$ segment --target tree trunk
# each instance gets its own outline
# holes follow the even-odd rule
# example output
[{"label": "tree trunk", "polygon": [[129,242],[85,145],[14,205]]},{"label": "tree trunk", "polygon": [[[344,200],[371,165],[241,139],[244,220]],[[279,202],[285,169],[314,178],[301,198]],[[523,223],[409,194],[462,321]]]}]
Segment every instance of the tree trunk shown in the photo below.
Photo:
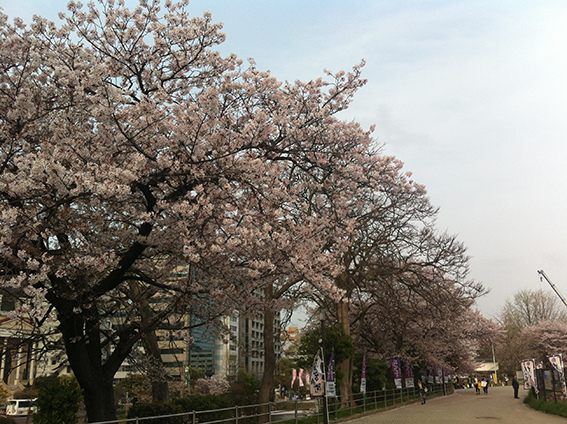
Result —
[{"label": "tree trunk", "polygon": [[[338,365],[342,373],[342,377],[340,385],[340,408],[349,407],[351,404],[353,392],[352,393],[353,355],[349,358],[344,360]],[[349,309],[349,305],[348,301],[341,301],[337,305],[337,316],[339,325],[346,335],[350,336],[350,323],[348,313]]]},{"label": "tree trunk", "polygon": [[152,401],[156,403],[168,403],[170,400],[168,378],[161,356],[161,354],[155,331],[152,331],[145,334],[142,338],[145,349],[150,358],[149,370],[148,374],[152,389]]},{"label": "tree trunk", "polygon": [[[147,354],[149,358],[148,368],[148,377],[150,381],[152,389],[152,398],[153,402],[169,403],[170,399],[168,380],[168,376],[162,358],[156,332],[153,330],[145,333],[142,337],[142,341]],[[142,328],[148,327],[154,316],[149,304],[147,300],[141,292],[139,284],[133,281],[129,283],[132,298],[138,305],[141,321]]]},{"label": "tree trunk", "polygon": [[104,381],[105,380],[93,376],[93,379],[89,382],[79,382],[79,383],[83,389],[85,404],[87,412],[88,422],[99,422],[116,420],[116,410],[114,398],[114,392],[113,381],[112,379]]},{"label": "tree trunk", "polygon": [[[261,381],[258,399],[260,405],[259,422],[261,423],[269,421],[269,403],[272,398],[274,382],[274,376],[276,365],[276,358],[274,342],[274,322],[275,314],[269,305],[264,311],[264,330],[263,334],[264,346],[264,372]],[[269,283],[265,290],[265,300],[269,303],[273,296],[273,286]]]},{"label": "tree trunk", "polygon": [[82,390],[87,412],[88,422],[107,421],[116,420],[116,409],[114,399],[113,379],[115,370],[109,372],[107,367],[103,367],[101,345],[97,325],[90,325],[89,318],[81,314],[68,313],[64,314],[59,313],[60,327],[65,344],[67,356],[72,369]]}]

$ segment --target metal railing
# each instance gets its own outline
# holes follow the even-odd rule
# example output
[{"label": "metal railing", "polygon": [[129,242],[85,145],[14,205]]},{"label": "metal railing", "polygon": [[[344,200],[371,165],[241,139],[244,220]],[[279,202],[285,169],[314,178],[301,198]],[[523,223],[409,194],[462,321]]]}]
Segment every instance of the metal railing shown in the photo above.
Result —
[{"label": "metal railing", "polygon": [[[537,397],[546,401],[562,402],[566,400],[563,390],[562,381],[558,372],[554,369],[536,369],[535,371],[537,383]],[[567,370],[567,368],[563,368],[563,376]]]},{"label": "metal railing", "polygon": [[[203,424],[256,424],[261,421],[270,424],[275,423],[298,424],[300,420],[311,417],[316,418],[316,424],[324,422],[323,415],[322,398],[306,400],[279,401],[262,404],[239,406],[220,409],[201,411],[195,411],[150,417],[143,417],[127,418],[111,421],[98,422],[94,424]],[[365,393],[357,393],[347,398],[338,396],[328,398],[328,413],[331,420],[337,419],[395,405],[414,401],[420,398],[417,388],[404,388],[400,389],[382,390]],[[429,385],[427,396],[435,396],[448,394],[453,392],[453,386],[447,383],[443,384]]]}]

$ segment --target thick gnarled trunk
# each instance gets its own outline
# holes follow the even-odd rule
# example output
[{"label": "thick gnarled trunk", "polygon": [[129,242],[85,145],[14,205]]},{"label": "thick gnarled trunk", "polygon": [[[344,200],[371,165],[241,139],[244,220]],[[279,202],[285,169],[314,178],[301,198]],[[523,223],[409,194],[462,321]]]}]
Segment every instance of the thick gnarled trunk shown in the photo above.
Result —
[{"label": "thick gnarled trunk", "polygon": [[91,328],[83,337],[78,338],[74,335],[77,325],[85,322],[79,314],[73,317],[60,318],[60,326],[66,346],[67,357],[83,393],[88,418],[88,422],[92,422],[116,420],[116,410],[113,383],[114,372],[108,372],[107,368],[103,365],[98,332]]},{"label": "thick gnarled trunk", "polygon": [[103,379],[93,376],[92,380],[88,382],[80,382],[81,387],[83,388],[84,394],[85,404],[87,412],[88,422],[98,422],[116,420],[116,409],[114,397],[113,379]]}]

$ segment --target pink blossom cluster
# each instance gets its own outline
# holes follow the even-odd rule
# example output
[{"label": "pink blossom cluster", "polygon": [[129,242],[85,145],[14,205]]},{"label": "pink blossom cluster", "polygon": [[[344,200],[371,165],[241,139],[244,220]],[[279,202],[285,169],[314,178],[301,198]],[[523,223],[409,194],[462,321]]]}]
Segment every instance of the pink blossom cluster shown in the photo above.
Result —
[{"label": "pink blossom cluster", "polygon": [[228,393],[230,389],[230,383],[226,379],[213,375],[212,377],[208,377],[202,378],[197,379],[195,383],[195,391],[200,394],[204,394],[219,395]]}]

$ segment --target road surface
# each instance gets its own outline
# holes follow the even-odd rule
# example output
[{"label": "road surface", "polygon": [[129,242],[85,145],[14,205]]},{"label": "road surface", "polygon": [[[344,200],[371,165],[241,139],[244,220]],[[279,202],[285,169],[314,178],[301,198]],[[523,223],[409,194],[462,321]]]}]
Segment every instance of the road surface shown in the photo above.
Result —
[{"label": "road surface", "polygon": [[350,420],[350,424],[450,424],[516,424],[520,423],[539,424],[567,424],[567,418],[547,414],[531,409],[522,402],[527,393],[520,387],[520,399],[514,399],[512,386],[489,387],[488,395],[476,395],[474,389],[458,390],[453,394],[448,396],[429,399],[425,405],[421,405],[419,402],[397,408]]}]

